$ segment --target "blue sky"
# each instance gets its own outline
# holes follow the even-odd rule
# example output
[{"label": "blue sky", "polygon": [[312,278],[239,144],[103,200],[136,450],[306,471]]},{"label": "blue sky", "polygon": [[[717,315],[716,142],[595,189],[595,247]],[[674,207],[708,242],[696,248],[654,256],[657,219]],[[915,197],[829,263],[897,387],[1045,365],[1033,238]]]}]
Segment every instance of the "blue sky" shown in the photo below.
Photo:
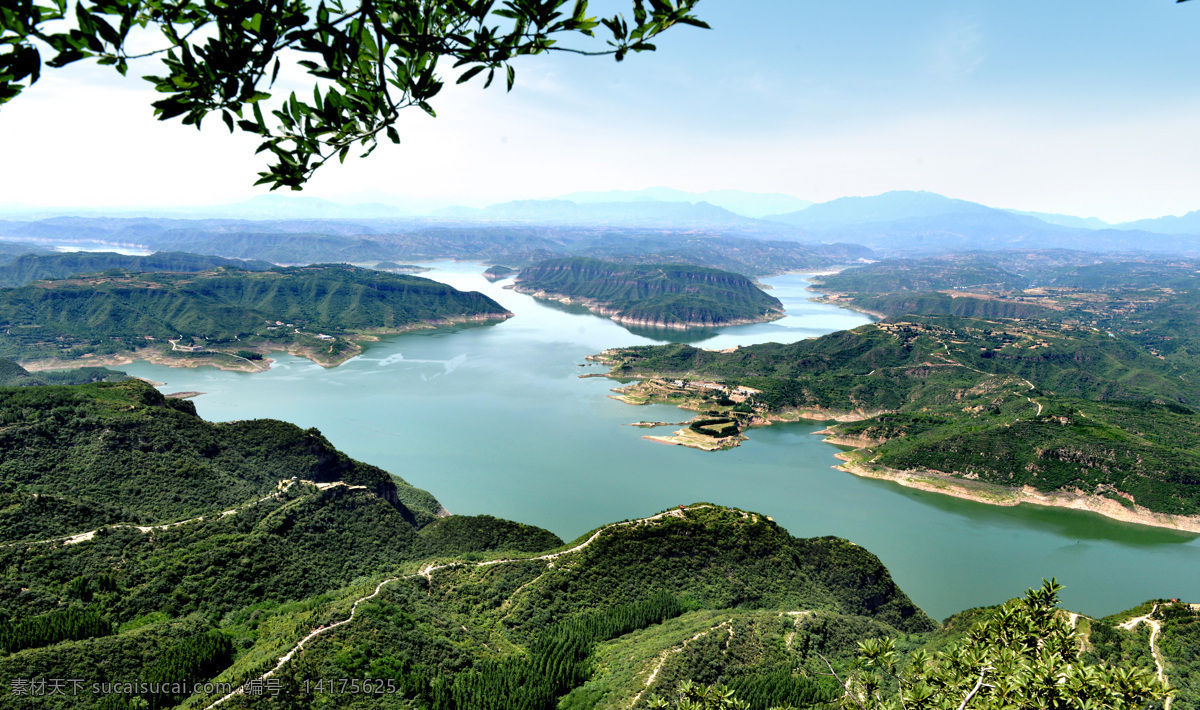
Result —
[{"label": "blue sky", "polygon": [[[623,63],[558,54],[521,61],[515,91],[481,90],[478,83],[448,88],[435,104],[440,117],[405,116],[402,146],[384,146],[371,158],[328,169],[314,180],[306,195],[351,198],[379,192],[473,203],[547,196],[578,190],[635,189],[659,184],[688,190],[731,189],[786,193],[814,201],[900,189],[923,189],[998,206],[1125,220],[1200,209],[1200,2],[1040,0],[931,2],[702,0],[698,12],[714,29],[679,28],[658,41],[659,52],[634,56]],[[49,72],[30,93],[0,110],[0,136],[4,137],[3,201],[42,205],[211,204],[255,195],[253,141],[228,135],[216,121],[202,132],[152,121],[144,84],[94,66]],[[595,13],[621,6],[621,2],[592,3]]]}]

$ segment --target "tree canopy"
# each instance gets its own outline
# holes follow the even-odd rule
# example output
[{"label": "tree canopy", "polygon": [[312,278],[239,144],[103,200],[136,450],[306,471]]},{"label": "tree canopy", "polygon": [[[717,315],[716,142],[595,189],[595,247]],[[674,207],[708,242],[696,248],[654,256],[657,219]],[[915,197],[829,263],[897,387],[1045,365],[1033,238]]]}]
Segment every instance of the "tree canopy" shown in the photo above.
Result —
[{"label": "tree canopy", "polygon": [[859,643],[859,669],[849,679],[839,679],[846,691],[841,705],[846,710],[1078,710],[1120,710],[1149,707],[1175,690],[1147,669],[1086,663],[1081,657],[1081,641],[1075,625],[1056,607],[1061,586],[1052,579],[1038,589],[1029,589],[1024,599],[1009,600],[989,618],[973,626],[963,641],[933,656],[919,649],[902,665],[893,639],[872,639]]},{"label": "tree canopy", "polygon": [[[205,117],[216,113],[232,132],[242,130],[262,138],[257,152],[269,152],[272,161],[256,183],[299,190],[316,170],[334,157],[343,162],[357,143],[365,157],[374,150],[381,135],[396,144],[401,140],[395,124],[402,109],[415,107],[435,116],[431,101],[444,87],[443,75],[449,68],[458,72],[456,84],[482,76],[487,87],[500,75],[510,91],[515,81],[514,58],[556,51],[623,59],[631,52],[654,51],[653,39],[674,25],[707,26],[692,13],[699,0],[633,0],[631,17],[618,14],[603,19],[588,15],[588,0],[363,0],[322,0],[314,7],[301,0],[62,0],[13,0],[0,6],[0,105],[11,100],[38,80],[44,65],[55,69],[91,57],[125,75],[132,60],[154,56],[162,60],[161,74],[146,77],[164,97],[152,104],[160,121],[179,117],[184,124],[199,126]],[[315,80],[312,96],[277,97],[263,113],[282,66],[294,61]],[[147,37],[155,37],[159,47],[139,52]]]}]

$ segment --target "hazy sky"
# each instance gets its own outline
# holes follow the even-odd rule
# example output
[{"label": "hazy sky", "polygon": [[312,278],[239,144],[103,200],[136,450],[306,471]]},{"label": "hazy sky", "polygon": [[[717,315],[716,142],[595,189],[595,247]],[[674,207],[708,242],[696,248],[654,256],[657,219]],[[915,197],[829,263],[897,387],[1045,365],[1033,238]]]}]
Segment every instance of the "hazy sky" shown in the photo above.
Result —
[{"label": "hazy sky", "polygon": [[[522,61],[513,93],[472,84],[448,88],[435,102],[437,120],[414,113],[404,118],[401,146],[384,145],[370,158],[324,169],[304,193],[323,198],[381,192],[482,202],[549,196],[579,190],[635,189],[658,185],[696,191],[727,188],[784,193],[815,201],[901,189],[922,189],[997,206],[1125,220],[1200,210],[1200,2],[1177,4],[1171,0],[984,0],[926,1],[702,0],[698,12],[714,29],[678,28],[660,40],[657,53],[634,56],[624,62],[559,55]],[[183,205],[240,201],[264,190],[252,187],[258,167],[251,138],[230,135],[215,118],[202,132],[151,119],[152,91],[131,72],[129,80],[94,65],[47,71],[35,88],[0,110],[0,203],[90,206]],[[592,3],[596,12],[619,4]]]}]

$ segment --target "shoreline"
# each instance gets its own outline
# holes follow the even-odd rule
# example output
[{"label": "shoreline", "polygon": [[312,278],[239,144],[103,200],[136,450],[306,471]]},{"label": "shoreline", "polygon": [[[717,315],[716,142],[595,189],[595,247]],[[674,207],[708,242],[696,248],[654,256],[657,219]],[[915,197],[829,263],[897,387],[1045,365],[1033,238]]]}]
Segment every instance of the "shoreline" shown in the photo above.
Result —
[{"label": "shoreline", "polygon": [[243,348],[265,355],[261,360],[248,360],[232,353],[214,350],[199,351],[200,357],[173,357],[160,347],[145,347],[127,352],[96,356],[90,354],[68,360],[54,359],[17,360],[16,362],[30,372],[71,369],[90,366],[117,367],[144,360],[152,364],[175,368],[191,368],[211,366],[224,371],[255,373],[268,371],[275,360],[265,356],[274,353],[285,353],[307,359],[325,368],[336,367],[362,354],[363,348],[358,342],[377,342],[382,336],[398,335],[419,330],[428,330],[464,324],[507,320],[514,315],[507,311],[503,313],[492,313],[469,316],[458,316],[409,324],[393,328],[365,330],[341,336],[351,347],[338,357],[326,359],[317,357],[318,348],[293,342],[278,346],[268,343]]},{"label": "shoreline", "polygon": [[[1027,486],[1016,489],[928,470],[903,471],[861,462],[844,450],[834,455],[841,463],[831,468],[860,477],[886,481],[909,488],[1002,507],[1013,507],[1024,504],[1094,513],[1119,522],[1200,534],[1200,516],[1188,516],[1155,512],[1134,503],[1130,508],[1108,497],[1084,492],[1079,489],[1045,492]],[[818,422],[839,423],[858,421],[878,415],[883,412],[853,412],[807,409],[788,409],[752,418],[746,422],[746,429],[778,423]],[[878,445],[883,442],[863,437],[840,436],[834,429],[824,428],[811,433],[822,435],[824,443],[856,450]],[[748,438],[739,433],[738,442],[712,447],[695,445],[690,438],[678,436],[687,430],[682,428],[671,436],[642,436],[653,441],[709,451],[732,448]],[[632,406],[639,406],[650,402],[629,398],[619,387],[608,397]],[[663,400],[662,404],[671,404],[685,411],[695,411],[688,401]],[[656,378],[640,375],[632,378],[635,385]],[[605,374],[612,379],[624,379]]]},{"label": "shoreline", "polygon": [[[1112,499],[1078,490],[1043,492],[1028,486],[1012,488],[957,477],[947,474],[927,470],[905,471],[878,466],[867,467],[844,452],[835,455],[842,463],[831,468],[861,477],[887,481],[909,488],[1002,507],[1013,507],[1024,504],[1094,513],[1120,522],[1200,534],[1200,516],[1187,516],[1154,512],[1136,504],[1130,509]],[[827,437],[825,442],[840,445],[835,437]]]},{"label": "shoreline", "polygon": [[[262,367],[249,367],[226,362],[218,362],[212,357],[178,358],[167,356],[162,350],[155,348],[142,348],[137,350],[95,357],[81,357],[68,360],[50,359],[16,361],[29,372],[72,369],[91,366],[108,367],[118,367],[131,364],[142,359],[153,364],[179,368],[191,368],[203,366],[212,366],[225,371],[248,372],[265,372],[273,361],[267,358],[261,359]],[[224,353],[215,353],[233,358],[238,356]],[[246,364],[253,362],[245,359]]]},{"label": "shoreline", "polygon": [[742,442],[747,440],[746,436],[742,434],[730,437],[709,437],[692,431],[685,426],[668,436],[658,435],[642,435],[643,439],[663,444],[681,446],[709,452],[725,450],[739,446]]},{"label": "shoreline", "polygon": [[502,287],[541,300],[557,302],[566,305],[579,305],[596,315],[607,318],[623,326],[629,326],[683,331],[704,328],[715,328],[771,322],[786,317],[785,312],[773,312],[757,318],[739,318],[718,323],[680,322],[666,322],[624,317],[620,313],[603,302],[587,298],[577,298],[545,291],[519,288],[519,282]]},{"label": "shoreline", "polygon": [[[794,423],[802,421],[843,423],[860,421],[885,413],[881,411],[839,411],[810,408],[790,408],[775,412],[754,412],[747,415],[733,415],[739,422],[739,433],[735,436],[718,438],[692,434],[686,427],[702,417],[699,413],[704,405],[689,398],[669,395],[658,399],[652,394],[639,393],[637,388],[653,385],[654,381],[665,379],[660,375],[648,376],[643,374],[630,377],[615,376],[610,373],[579,374],[579,378],[600,377],[616,380],[633,379],[630,384],[611,389],[607,397],[631,406],[642,406],[656,401],[695,413],[690,421],[677,423],[639,421],[629,425],[644,428],[671,425],[685,427],[668,436],[642,436],[650,440],[709,451],[723,450],[737,446],[748,439],[744,431],[755,427],[770,426],[776,423]],[[587,356],[587,359],[609,365],[605,353]],[[825,429],[816,433],[833,434],[831,430]]]},{"label": "shoreline", "polygon": [[[811,283],[804,289],[817,295],[808,299],[810,302],[833,306],[843,309],[858,312],[881,321],[887,321],[891,316],[885,313],[861,307],[850,301],[843,301],[842,297],[847,294],[832,291],[822,290],[824,285]],[[815,276],[828,275],[841,272],[835,271],[828,274],[811,274]]]}]

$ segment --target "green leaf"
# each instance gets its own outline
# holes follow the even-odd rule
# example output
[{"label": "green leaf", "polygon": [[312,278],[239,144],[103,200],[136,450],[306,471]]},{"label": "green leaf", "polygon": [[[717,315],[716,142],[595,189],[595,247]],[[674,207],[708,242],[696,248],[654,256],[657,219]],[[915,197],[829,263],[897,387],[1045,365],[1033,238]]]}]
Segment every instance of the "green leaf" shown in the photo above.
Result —
[{"label": "green leaf", "polygon": [[469,69],[465,72],[457,79],[456,84],[461,84],[466,82],[480,73],[487,67],[483,66],[476,66]]}]

